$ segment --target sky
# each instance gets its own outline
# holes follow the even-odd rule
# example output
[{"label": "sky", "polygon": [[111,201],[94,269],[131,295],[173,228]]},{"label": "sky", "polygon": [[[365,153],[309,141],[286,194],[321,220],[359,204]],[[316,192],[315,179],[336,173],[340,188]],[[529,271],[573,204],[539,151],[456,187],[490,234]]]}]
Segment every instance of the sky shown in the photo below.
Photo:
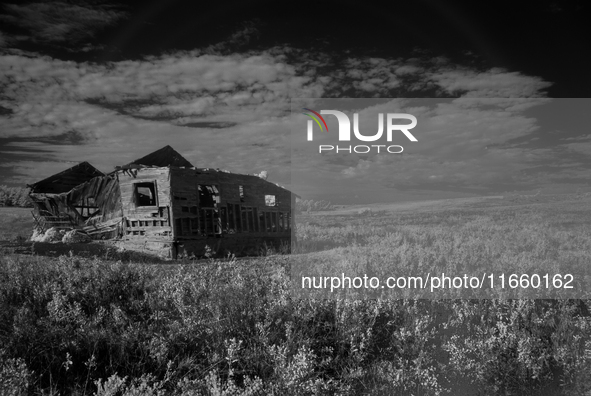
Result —
[{"label": "sky", "polygon": [[[268,1],[219,1],[206,4],[189,0],[120,2],[94,0],[2,2],[0,8],[0,184],[23,187],[86,160],[105,173],[169,144],[197,166],[252,174],[267,170],[270,181],[286,186],[306,199],[326,199],[338,203],[361,203],[503,194],[541,190],[546,193],[591,191],[589,178],[591,139],[588,118],[591,60],[587,41],[589,5],[582,0],[552,1],[489,2],[420,0],[415,2],[327,1],[303,4]],[[418,111],[417,144],[404,144],[404,155],[335,155],[306,152],[303,158],[293,140],[304,136],[300,128],[305,117],[293,106],[295,102],[323,108],[342,98],[386,98],[377,105],[385,113],[411,106],[399,98],[437,98]]]}]

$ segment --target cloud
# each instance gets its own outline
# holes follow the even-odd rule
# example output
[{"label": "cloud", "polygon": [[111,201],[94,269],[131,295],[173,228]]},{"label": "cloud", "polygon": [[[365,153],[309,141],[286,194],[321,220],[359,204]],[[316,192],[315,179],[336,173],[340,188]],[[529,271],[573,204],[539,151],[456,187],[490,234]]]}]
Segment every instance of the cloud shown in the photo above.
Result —
[{"label": "cloud", "polygon": [[[370,143],[356,141],[340,142],[335,139],[338,128],[334,117],[326,116],[329,130],[334,134],[314,134],[314,143],[305,141],[304,119],[295,115],[290,128],[302,130],[301,136],[291,141],[294,163],[292,177],[295,190],[306,196],[324,197],[332,194],[344,196],[355,191],[365,191],[366,196],[373,194],[398,194],[411,191],[449,191],[480,194],[509,190],[526,190],[538,188],[549,188],[559,183],[586,183],[583,175],[591,170],[591,140],[588,135],[549,142],[543,119],[532,116],[530,110],[542,105],[547,113],[558,115],[563,103],[544,98],[477,98],[464,97],[455,99],[396,99],[375,104],[375,100],[348,100],[343,104],[336,100],[322,100],[322,108],[342,109],[348,115],[352,123],[357,112],[360,132],[366,136],[373,135],[378,128],[378,113],[402,112],[415,115],[420,123],[411,131],[419,142],[411,142],[401,134],[390,143],[384,140]],[[377,150],[360,149],[364,154],[349,153],[349,147],[360,144],[398,144],[404,147],[403,154],[389,154],[384,148],[378,155]],[[318,154],[320,144],[338,145],[342,151]],[[578,130],[563,130],[561,134],[579,134],[583,131]]]},{"label": "cloud", "polygon": [[236,123],[228,122],[192,122],[194,123],[180,124],[182,126],[194,128],[214,128],[219,129],[232,127],[236,125]]},{"label": "cloud", "polygon": [[543,90],[552,85],[538,77],[526,76],[518,72],[509,72],[500,68],[493,68],[487,71],[481,72],[474,71],[463,67],[447,67],[442,70],[434,71],[430,71],[430,78],[433,82],[447,93],[475,98],[528,98],[545,96]]},{"label": "cloud", "polygon": [[[82,1],[75,4],[58,1],[48,1],[44,2],[35,2],[20,4],[9,3],[4,5],[4,15],[0,15],[0,20],[6,23],[21,29],[26,34],[13,37],[19,41],[28,41],[41,44],[56,44],[71,49],[72,45],[84,43],[93,38],[97,32],[111,25],[124,18],[126,14],[114,6],[107,4],[86,2]],[[82,50],[89,45],[85,45]]]},{"label": "cloud", "polygon": [[561,144],[562,146],[578,154],[586,156],[587,158],[591,157],[591,136],[587,135],[586,136],[580,137],[576,139],[567,139],[568,143]]},{"label": "cloud", "polygon": [[0,48],[4,47],[8,45],[8,40],[6,36],[1,32],[0,33]]},{"label": "cloud", "polygon": [[[411,111],[422,119],[420,144],[402,162],[396,155],[355,157],[345,160],[337,156],[316,157],[300,164],[291,164],[293,172],[316,173],[325,185],[338,189],[343,180],[362,180],[375,188],[429,189],[441,187],[480,190],[488,183],[524,183],[520,172],[540,157],[524,148],[500,148],[512,139],[531,135],[536,130],[535,120],[523,115],[527,109],[545,100],[543,91],[549,84],[538,78],[496,69],[476,72],[441,59],[397,59],[338,57],[285,47],[275,47],[264,51],[224,54],[197,50],[176,52],[142,59],[99,64],[56,60],[50,57],[21,52],[4,55],[0,64],[1,107],[5,109],[0,137],[14,138],[14,145],[3,148],[14,153],[43,148],[45,152],[39,162],[10,160],[2,165],[13,182],[31,182],[50,175],[56,166],[45,166],[43,161],[87,161],[106,171],[168,144],[172,145],[196,165],[249,173],[267,169],[275,181],[289,186],[291,153],[289,107],[294,98],[349,97],[367,97],[426,96],[455,97],[432,107],[415,104]],[[368,132],[376,127],[368,112],[361,111],[360,122]],[[381,103],[383,112],[390,112],[393,107],[409,106],[406,101]]]},{"label": "cloud", "polygon": [[256,18],[252,20],[243,22],[241,26],[225,40],[216,44],[210,46],[204,50],[205,53],[209,53],[220,54],[220,53],[227,54],[231,51],[235,52],[261,37],[261,33],[258,27],[264,24],[260,19]]}]

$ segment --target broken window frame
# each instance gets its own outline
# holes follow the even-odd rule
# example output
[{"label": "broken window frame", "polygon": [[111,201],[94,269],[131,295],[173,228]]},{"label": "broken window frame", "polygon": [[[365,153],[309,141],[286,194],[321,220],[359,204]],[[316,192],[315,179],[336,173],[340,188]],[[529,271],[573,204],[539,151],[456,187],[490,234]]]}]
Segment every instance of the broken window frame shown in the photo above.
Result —
[{"label": "broken window frame", "polygon": [[227,234],[229,229],[228,218],[227,207],[222,206],[219,211],[219,215],[221,227],[221,230],[222,234]]},{"label": "broken window frame", "polygon": [[238,186],[239,190],[239,194],[240,202],[244,202],[245,200],[245,189],[243,185],[240,185]]},{"label": "broken window frame", "polygon": [[217,208],[221,201],[221,196],[219,186],[215,184],[197,184],[199,208]]},{"label": "broken window frame", "polygon": [[265,206],[270,207],[275,207],[277,206],[277,202],[276,195],[272,194],[265,194]]},{"label": "broken window frame", "polygon": [[241,212],[241,217],[243,229],[244,232],[259,232],[259,224],[258,209],[255,207],[243,206]]},{"label": "broken window frame", "polygon": [[206,208],[200,209],[199,216],[199,231],[200,235],[207,236],[213,236],[221,234],[221,230],[219,214],[217,209],[204,207]]},{"label": "broken window frame", "polygon": [[[157,183],[156,179],[151,181],[145,181],[133,183],[133,201],[136,208],[158,208],[158,202]],[[138,188],[149,188],[153,196],[149,204],[140,204],[140,195]],[[141,194],[142,195],[146,194]]]},{"label": "broken window frame", "polygon": [[238,233],[243,232],[243,224],[241,216],[241,205],[235,204],[234,205],[234,212],[235,218],[236,232]]},{"label": "broken window frame", "polygon": [[227,224],[228,233],[232,234],[235,233],[237,229],[236,225],[234,209],[234,204],[228,202],[227,207],[227,216],[228,220],[227,221],[228,226]]},{"label": "broken window frame", "polygon": [[94,197],[81,197],[77,203],[72,206],[80,216],[84,219],[88,219],[94,216],[99,213],[99,208],[96,204],[96,201]]},{"label": "broken window frame", "polygon": [[248,224],[248,212],[246,207],[242,207],[240,213],[241,218],[242,230],[243,232],[247,232],[249,231]]},{"label": "broken window frame", "polygon": [[265,217],[267,212],[261,210],[258,213],[259,220],[258,218],[259,224],[259,228],[260,232],[266,232],[266,226]]},{"label": "broken window frame", "polygon": [[266,211],[265,214],[265,223],[266,229],[265,227],[265,232],[274,232],[274,229],[272,219],[272,214],[273,212]]}]

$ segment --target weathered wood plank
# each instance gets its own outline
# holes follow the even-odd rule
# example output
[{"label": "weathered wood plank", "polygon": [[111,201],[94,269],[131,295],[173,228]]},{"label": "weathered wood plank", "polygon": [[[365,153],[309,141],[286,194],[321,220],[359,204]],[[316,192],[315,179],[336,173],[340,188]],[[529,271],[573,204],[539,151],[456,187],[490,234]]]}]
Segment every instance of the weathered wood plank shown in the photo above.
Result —
[{"label": "weathered wood plank", "polygon": [[127,217],[126,219],[129,221],[168,221],[168,218],[166,217]]},{"label": "weathered wood plank", "polygon": [[171,227],[167,226],[127,226],[125,231],[148,231],[148,230],[156,232],[160,232],[171,231]]}]

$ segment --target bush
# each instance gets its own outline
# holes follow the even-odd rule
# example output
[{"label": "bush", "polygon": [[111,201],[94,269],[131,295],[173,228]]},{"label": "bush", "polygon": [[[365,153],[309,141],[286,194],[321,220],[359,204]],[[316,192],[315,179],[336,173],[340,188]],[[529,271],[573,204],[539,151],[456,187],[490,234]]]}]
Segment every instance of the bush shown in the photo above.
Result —
[{"label": "bush", "polygon": [[22,358],[8,358],[4,349],[0,349],[0,394],[4,396],[18,396],[27,394],[29,389],[30,381],[32,374],[29,370],[26,364]]},{"label": "bush", "polygon": [[32,204],[29,198],[29,191],[27,188],[13,187],[9,187],[5,185],[0,185],[0,207],[32,207]]},{"label": "bush", "polygon": [[325,211],[334,210],[334,206],[330,201],[318,200],[320,201],[312,200],[299,200],[299,198],[296,202],[296,213],[306,212],[321,211]]}]

